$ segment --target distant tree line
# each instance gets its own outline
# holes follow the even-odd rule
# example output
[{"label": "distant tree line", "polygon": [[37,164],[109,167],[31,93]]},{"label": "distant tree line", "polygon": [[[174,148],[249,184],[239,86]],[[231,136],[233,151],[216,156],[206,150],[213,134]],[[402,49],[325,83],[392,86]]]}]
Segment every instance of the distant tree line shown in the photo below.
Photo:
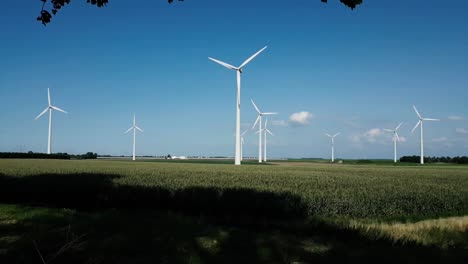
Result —
[{"label": "distant tree line", "polygon": [[97,159],[98,155],[97,153],[89,152],[85,153],[87,154],[77,155],[72,155],[72,159]]},{"label": "distant tree line", "polygon": [[96,154],[98,153],[88,152],[85,154],[77,155],[73,155],[66,153],[55,153],[51,154],[39,153],[35,153],[31,151],[30,151],[26,153],[16,152],[0,152],[0,159],[61,159],[65,160],[76,159],[96,159],[98,155]]},{"label": "distant tree line", "polygon": [[[466,156],[458,156],[456,157],[424,157],[424,162],[427,163],[447,163],[464,164],[468,164],[468,157]],[[421,162],[420,161],[420,156],[404,156],[400,158],[400,162],[417,163]]]}]

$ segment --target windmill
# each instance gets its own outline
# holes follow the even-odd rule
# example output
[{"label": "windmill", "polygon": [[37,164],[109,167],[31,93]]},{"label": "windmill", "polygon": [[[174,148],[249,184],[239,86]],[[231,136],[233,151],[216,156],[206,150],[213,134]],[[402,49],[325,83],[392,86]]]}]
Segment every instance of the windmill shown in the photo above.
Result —
[{"label": "windmill", "polygon": [[236,117],[236,134],[235,155],[235,165],[241,165],[241,142],[240,123],[240,119],[241,87],[241,73],[243,72],[243,68],[252,60],[268,47],[264,47],[246,60],[239,67],[235,67],[231,65],[213,58],[209,57],[209,59],[229,69],[237,71],[237,86]]},{"label": "windmill", "polygon": [[51,147],[52,127],[52,111],[55,110],[65,113],[67,113],[67,112],[51,104],[50,90],[49,87],[47,91],[48,93],[48,105],[44,110],[44,111],[39,114],[35,119],[36,120],[46,113],[48,110],[49,112],[49,122],[48,139],[48,143],[47,154],[51,154]]}]

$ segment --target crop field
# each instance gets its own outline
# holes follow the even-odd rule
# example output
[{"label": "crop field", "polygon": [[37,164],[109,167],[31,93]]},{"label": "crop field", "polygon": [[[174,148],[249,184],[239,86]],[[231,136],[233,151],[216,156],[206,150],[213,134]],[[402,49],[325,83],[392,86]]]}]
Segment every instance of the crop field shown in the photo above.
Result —
[{"label": "crop field", "polygon": [[237,167],[229,165],[164,163],[109,161],[94,161],[5,160],[1,161],[0,197],[6,202],[42,203],[64,207],[92,208],[107,207],[133,207],[198,211],[209,213],[230,212],[256,214],[279,217],[334,216],[377,219],[403,219],[414,218],[419,219],[468,214],[468,171],[466,167],[435,167],[331,166],[327,164],[314,164],[310,166],[251,166]]},{"label": "crop field", "polygon": [[[245,249],[233,247],[232,251],[218,251],[216,244],[225,239],[226,234],[239,234],[237,243],[253,242],[265,256],[256,251],[246,255],[256,262],[285,263],[334,260],[334,255],[370,257],[379,252],[393,255],[395,261],[406,261],[408,253],[427,257],[410,259],[415,263],[425,260],[430,262],[442,259],[463,263],[468,256],[468,166],[414,166],[329,164],[308,162],[275,162],[269,165],[236,166],[212,163],[144,161],[140,162],[101,160],[86,161],[70,160],[0,160],[0,201],[2,208],[1,230],[12,231],[11,236],[0,237],[0,256],[16,257],[15,248],[35,248],[26,242],[24,234],[38,222],[42,223],[37,239],[50,240],[47,231],[72,222],[83,232],[94,234],[87,245],[99,244],[106,229],[116,225],[109,215],[118,214],[128,233],[135,233],[127,225],[149,228],[148,234],[156,233],[164,237],[160,232],[171,228],[187,230],[183,235],[192,238],[203,235],[203,243],[210,257],[196,253],[192,246],[182,246],[187,252],[158,252],[157,260],[166,258],[179,263],[207,263],[234,261],[238,255],[235,251]],[[46,224],[39,220],[22,225],[32,215],[41,215],[52,220]],[[6,223],[15,223],[16,232],[6,229]],[[98,254],[87,248],[87,252],[93,256],[106,253],[106,248]],[[55,247],[44,246],[50,257]],[[170,222],[180,223],[179,227],[165,227]],[[175,255],[192,256],[188,259],[174,259]],[[17,242],[6,242],[6,237],[15,237]],[[151,221],[163,225],[156,230]],[[308,252],[297,252],[307,244]],[[134,219],[132,215],[138,215],[142,222]],[[173,239],[188,240],[174,235]],[[101,261],[107,263],[109,258]]]}]

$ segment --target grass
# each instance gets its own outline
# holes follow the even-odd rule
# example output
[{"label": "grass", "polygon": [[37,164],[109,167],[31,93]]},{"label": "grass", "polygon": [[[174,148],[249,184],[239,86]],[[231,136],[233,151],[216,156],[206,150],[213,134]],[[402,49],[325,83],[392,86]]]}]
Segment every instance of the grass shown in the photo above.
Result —
[{"label": "grass", "polygon": [[346,225],[352,229],[357,230],[363,233],[372,234],[377,234],[381,237],[386,237],[396,241],[408,241],[415,242],[421,245],[432,246],[437,246],[443,248],[454,248],[452,247],[468,248],[467,241],[468,243],[468,216],[463,216],[461,217],[455,217],[435,219],[419,221],[414,223],[365,223],[353,220],[348,222]]},{"label": "grass", "polygon": [[32,263],[40,260],[35,244],[45,259],[57,263],[145,263],[149,262],[170,263],[297,263],[357,261],[423,263],[464,263],[468,256],[468,171],[463,166],[448,166],[336,165],[305,162],[275,162],[275,166],[236,166],[210,163],[140,162],[118,161],[0,160],[0,206],[0,260],[5,257],[6,263]]},{"label": "grass", "polygon": [[[349,222],[347,224],[317,219],[311,219],[301,222],[271,222],[264,224],[249,222],[230,224],[214,218],[196,217],[170,212],[111,210],[90,213],[67,209],[56,209],[18,206],[12,205],[0,205],[0,262],[5,263],[40,263],[41,255],[46,262],[55,263],[298,263],[376,262],[383,263],[463,263],[467,255],[466,221],[463,245],[452,243],[446,247],[440,247],[436,233],[425,234],[425,241],[430,243],[422,244],[410,236],[398,238],[392,235],[388,235],[391,230],[402,230],[402,226],[394,229],[387,225],[379,225],[375,224],[371,227]],[[453,232],[458,231],[451,228],[448,222],[444,227]],[[451,241],[451,237],[446,236],[444,241]],[[420,223],[411,223],[409,228]],[[379,233],[375,230],[386,230]]]},{"label": "grass", "polygon": [[213,214],[244,214],[265,217],[305,217],[314,216],[368,218],[382,220],[405,220],[412,218],[417,220],[449,216],[458,216],[468,214],[468,170],[464,167],[433,167],[353,166],[322,164],[313,164],[313,166],[237,166],[217,164],[156,163],[146,162],[106,161],[17,160],[0,160],[0,202],[45,204],[45,205],[86,209],[107,208],[133,208],[187,211],[196,214],[202,213]]}]

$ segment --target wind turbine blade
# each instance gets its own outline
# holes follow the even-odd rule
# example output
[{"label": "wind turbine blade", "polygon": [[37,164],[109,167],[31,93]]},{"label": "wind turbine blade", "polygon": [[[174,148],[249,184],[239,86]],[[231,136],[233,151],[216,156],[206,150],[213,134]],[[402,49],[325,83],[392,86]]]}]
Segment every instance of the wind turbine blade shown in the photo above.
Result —
[{"label": "wind turbine blade", "polygon": [[258,116],[257,117],[257,118],[253,126],[252,125],[252,129],[255,127],[260,119],[260,115]]},{"label": "wind turbine blade", "polygon": [[[255,134],[258,134],[259,132],[260,131],[256,131]],[[262,130],[263,132],[263,129]]]},{"label": "wind turbine blade", "polygon": [[396,132],[403,124],[403,122],[399,124],[395,129]]},{"label": "wind turbine blade", "polygon": [[229,69],[236,70],[237,70],[237,68],[231,65],[221,61],[215,59],[210,57],[207,57],[211,60]]},{"label": "wind turbine blade", "polygon": [[411,133],[413,133],[416,128],[420,125],[421,121],[418,121],[418,122],[414,128],[412,129]]},{"label": "wind turbine blade", "polygon": [[440,119],[425,118],[424,118],[422,119],[425,121],[440,121]]},{"label": "wind turbine blade", "polygon": [[336,134],[332,137],[335,137],[341,134],[340,132]]},{"label": "wind turbine blade", "polygon": [[133,129],[135,128],[133,127],[129,128],[125,133],[125,134],[129,132]]},{"label": "wind turbine blade", "polygon": [[50,107],[51,105],[51,101],[50,94],[50,90],[48,87],[48,103]]},{"label": "wind turbine blade", "polygon": [[330,134],[326,133],[325,134],[326,136],[331,137],[332,137]]},{"label": "wind turbine blade", "polygon": [[68,113],[67,112],[59,108],[54,106],[49,106],[53,109],[64,113]]},{"label": "wind turbine blade", "polygon": [[266,119],[265,123],[265,127],[263,128],[267,129],[268,121],[268,119]]},{"label": "wind turbine blade", "polygon": [[262,113],[262,115],[275,115],[279,113],[274,112],[265,112],[267,113]]},{"label": "wind turbine blade", "polygon": [[422,118],[420,114],[414,105],[413,106],[413,107],[415,111],[420,119]]},{"label": "wind turbine blade", "polygon": [[395,136],[397,141],[400,142],[400,139],[398,134],[395,130]]},{"label": "wind turbine blade", "polygon": [[251,101],[254,107],[259,114],[261,114],[260,110],[259,109],[256,105],[252,99],[251,100]]},{"label": "wind turbine blade", "polygon": [[248,129],[244,131],[241,135],[242,136],[244,136],[248,131]]},{"label": "wind turbine blade", "polygon": [[274,135],[270,130],[266,129],[266,130],[270,135],[274,136]]},{"label": "wind turbine blade", "polygon": [[142,132],[144,132],[142,129],[136,126],[135,127],[136,129]]},{"label": "wind turbine blade", "polygon": [[388,129],[383,129],[384,131],[393,132],[394,132],[394,130]]},{"label": "wind turbine blade", "polygon": [[240,67],[239,65],[239,69],[241,69],[257,56],[267,48],[267,46],[266,46],[260,50],[245,61],[244,62]]},{"label": "wind turbine blade", "polygon": [[47,107],[44,111],[39,114],[35,119],[36,120],[44,114],[49,110],[49,107]]}]

